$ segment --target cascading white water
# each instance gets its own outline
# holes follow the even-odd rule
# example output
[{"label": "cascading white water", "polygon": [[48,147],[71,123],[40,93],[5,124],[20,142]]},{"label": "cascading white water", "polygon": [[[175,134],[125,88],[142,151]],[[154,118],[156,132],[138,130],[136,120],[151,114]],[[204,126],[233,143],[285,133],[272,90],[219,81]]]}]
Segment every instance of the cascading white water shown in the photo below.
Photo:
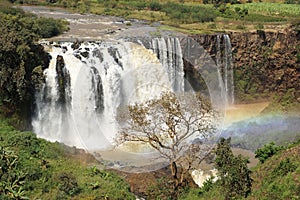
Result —
[{"label": "cascading white water", "polygon": [[[117,114],[118,108],[137,102],[140,103],[150,99],[159,97],[162,91],[183,91],[183,75],[184,77],[181,48],[178,39],[170,38],[166,39],[154,39],[156,54],[142,46],[129,42],[88,42],[80,44],[78,48],[74,49],[74,43],[65,42],[58,44],[43,44],[49,47],[49,52],[52,57],[49,68],[45,70],[46,82],[42,90],[37,94],[36,101],[37,106],[36,113],[32,123],[34,131],[38,136],[49,140],[62,142],[68,145],[84,148],[90,150],[101,149],[109,147],[115,134],[116,134],[118,125],[115,118]],[[70,80],[66,82],[59,78],[62,70]],[[172,55],[166,55],[166,53],[172,53]]]},{"label": "cascading white water", "polygon": [[218,75],[219,81],[221,84],[221,80],[223,82],[225,90],[226,101],[226,105],[230,105],[234,104],[234,82],[233,69],[231,43],[229,36],[226,34],[223,35],[223,50],[222,52],[221,44],[221,40],[220,35],[215,36],[217,37],[216,58],[216,64],[218,68]]},{"label": "cascading white water", "polygon": [[163,65],[167,67],[169,79],[172,84],[172,87],[174,91],[179,92],[183,92],[184,90],[184,77],[182,52],[179,39],[177,38],[156,38],[152,39],[151,47],[158,57],[160,61]]},{"label": "cascading white water", "polygon": [[234,79],[233,72],[232,53],[232,48],[230,39],[228,35],[226,33],[224,36],[224,49],[225,53],[224,57],[225,61],[224,60],[226,72],[225,75],[226,82],[225,87],[227,94],[227,98],[228,104],[234,104]]},{"label": "cascading white water", "polygon": [[[220,83],[220,88],[223,87],[221,84],[223,84],[223,80],[221,72],[221,67],[219,66],[222,66],[221,55],[221,50],[220,39],[220,35],[215,36],[217,37],[217,42],[216,46],[217,44],[216,59],[217,71],[218,79],[219,85]],[[225,94],[226,97],[224,98],[227,99],[227,95]]]}]

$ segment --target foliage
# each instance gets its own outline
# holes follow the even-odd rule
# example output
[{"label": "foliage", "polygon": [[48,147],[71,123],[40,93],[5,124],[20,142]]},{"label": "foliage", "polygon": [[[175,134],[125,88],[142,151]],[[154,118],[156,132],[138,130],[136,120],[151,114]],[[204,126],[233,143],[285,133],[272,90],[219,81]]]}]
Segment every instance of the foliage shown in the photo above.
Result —
[{"label": "foliage", "polygon": [[63,172],[61,172],[58,177],[59,177],[59,186],[58,186],[60,190],[66,193],[67,195],[74,196],[80,193],[80,189],[79,187],[75,176],[69,173]]},{"label": "foliage", "polygon": [[300,8],[298,5],[288,4],[276,3],[258,2],[254,2],[256,3],[238,4],[232,5],[232,8],[240,7],[238,8],[242,9],[246,9],[250,12],[248,13],[259,14],[265,13],[264,14],[264,15],[271,16],[277,16],[292,17],[296,17],[300,15]]},{"label": "foliage", "polygon": [[26,29],[22,29],[22,26],[19,21],[10,19],[9,16],[2,15],[1,14],[0,23],[1,30],[0,47],[1,45],[0,54],[0,65],[1,69],[0,74],[1,79],[0,83],[0,87],[1,101],[7,104],[19,105],[27,101],[31,98],[32,94],[31,88],[30,77],[31,72],[35,66],[42,64],[42,60],[36,55],[32,52],[41,52],[41,48],[37,46],[33,43],[36,39],[35,35]]},{"label": "foliage", "polygon": [[297,166],[288,158],[287,158],[283,160],[278,164],[278,165],[272,172],[273,176],[284,176],[291,172],[294,172],[292,171],[296,170]]},{"label": "foliage", "polygon": [[[5,106],[7,115],[18,113],[21,118],[26,119],[30,119],[29,114],[33,102],[34,92],[36,88],[34,84],[43,80],[43,75],[40,73],[34,73],[34,68],[40,65],[42,69],[47,67],[49,61],[48,58],[48,54],[43,51],[43,47],[35,42],[41,37],[51,37],[61,33],[66,29],[66,25],[62,20],[58,21],[53,19],[39,18],[31,14],[26,14],[21,10],[13,7],[6,1],[1,1],[0,6],[0,77],[0,104]],[[34,75],[34,80],[31,79]]]},{"label": "foliage", "polygon": [[85,167],[76,160],[72,159],[65,155],[69,147],[63,146],[61,144],[48,142],[42,139],[38,139],[32,132],[21,132],[17,131],[2,120],[0,120],[0,199],[40,199],[68,199],[72,198],[81,199],[135,199],[134,195],[129,192],[129,186],[119,177],[114,173],[101,170],[96,167]]},{"label": "foliage", "polygon": [[255,158],[258,158],[261,163],[264,163],[266,160],[274,155],[279,151],[283,149],[283,147],[281,146],[276,146],[274,142],[272,142],[268,144],[263,145],[265,146],[261,148],[260,148],[255,151]]},{"label": "foliage", "polygon": [[26,173],[24,171],[20,170],[17,169],[19,158],[17,154],[14,151],[7,148],[0,147],[0,180],[1,178],[0,187],[0,192],[1,196],[0,197],[8,198],[8,199],[12,198],[17,199],[27,199],[27,198],[24,194],[24,178],[26,177]]},{"label": "foliage", "polygon": [[300,4],[300,1],[298,0],[285,0],[284,3],[287,4],[296,4],[296,3]]},{"label": "foliage", "polygon": [[149,8],[153,11],[160,11],[162,8],[162,4],[158,3],[160,2],[155,1],[151,1],[149,4]]},{"label": "foliage", "polygon": [[[251,193],[246,199],[297,199],[300,194],[300,178],[299,180],[300,174],[300,140],[288,145],[264,162],[252,169],[251,178],[253,179],[252,184],[252,189]],[[208,191],[202,193],[202,188],[191,188],[181,194],[179,199],[189,200],[200,199],[198,200],[212,199],[221,200],[225,199],[223,183],[216,181]],[[228,147],[225,147],[223,152],[228,150]],[[227,141],[223,141],[226,143]],[[225,155],[223,158],[225,159]]]},{"label": "foliage", "polygon": [[170,2],[165,4],[163,9],[162,9],[166,14],[168,16],[172,19],[180,20],[183,23],[207,22],[215,21],[214,20],[217,16],[217,14],[214,9],[208,6],[204,6],[198,5],[193,6],[178,4]]},{"label": "foliage", "polygon": [[300,193],[299,187],[300,183],[300,153],[300,147],[299,141],[285,147],[285,149],[278,151],[275,155],[270,158],[264,163],[257,166],[253,175],[254,182],[253,183],[253,187],[256,188],[252,193],[250,197],[252,199],[296,199],[299,197]]},{"label": "foliage", "polygon": [[250,176],[251,172],[247,167],[247,163],[249,163],[249,160],[245,158],[240,155],[234,156],[230,148],[230,138],[227,139],[221,138],[218,144],[216,149],[216,153],[215,164],[218,171],[218,175],[220,178],[220,183],[225,193],[225,199],[231,199],[243,197],[247,197],[251,192],[252,180]]},{"label": "foliage", "polygon": [[125,113],[121,119],[125,119],[125,125],[116,139],[118,145],[130,142],[137,142],[146,144],[154,149],[164,158],[169,162],[172,175],[175,181],[175,190],[184,183],[188,172],[198,166],[205,157],[210,147],[199,142],[192,144],[191,140],[199,137],[203,140],[213,134],[215,130],[215,125],[212,119],[216,119],[216,114],[208,103],[202,99],[202,101],[184,96],[177,96],[173,93],[168,92],[161,94],[161,98],[152,100],[141,104],[137,104],[129,107],[129,113]]},{"label": "foliage", "polygon": [[287,90],[283,92],[285,93],[274,94],[271,102],[264,110],[263,112],[266,113],[299,113],[300,109],[300,105],[297,100],[298,96],[296,95],[298,95],[295,88],[287,88]]},{"label": "foliage", "polygon": [[163,176],[163,177],[158,178],[154,184],[147,188],[146,194],[146,199],[167,199],[171,200],[172,199],[176,199],[176,197],[174,194],[174,190],[173,185],[172,185],[167,177]]},{"label": "foliage", "polygon": [[[203,0],[203,4],[192,0],[164,0],[160,1],[154,0],[149,1],[131,0],[58,0],[16,0],[20,3],[60,6],[82,13],[89,13],[121,16],[130,19],[137,19],[146,20],[150,22],[157,21],[170,26],[179,31],[192,34],[224,31],[224,29],[239,29],[246,30],[253,29],[253,23],[264,23],[264,25],[268,25],[281,24],[283,21],[289,23],[299,17],[299,6],[292,4],[284,4],[283,1],[274,3],[269,1],[251,3],[253,0],[246,0],[247,3],[236,0]],[[217,29],[208,31],[204,25],[195,23],[203,23],[210,22],[214,21],[218,23]],[[232,22],[235,26],[230,25]]]}]

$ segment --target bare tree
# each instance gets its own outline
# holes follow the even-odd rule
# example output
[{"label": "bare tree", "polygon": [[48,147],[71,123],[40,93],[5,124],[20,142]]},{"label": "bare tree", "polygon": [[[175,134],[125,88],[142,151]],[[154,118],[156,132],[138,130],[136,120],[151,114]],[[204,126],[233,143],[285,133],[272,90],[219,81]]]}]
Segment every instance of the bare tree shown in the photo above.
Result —
[{"label": "bare tree", "polygon": [[129,142],[136,142],[148,144],[157,151],[158,151],[161,156],[168,160],[172,175],[175,181],[175,189],[182,185],[188,172],[198,166],[206,156],[209,145],[205,145],[201,142],[216,132],[216,126],[215,121],[217,114],[212,108],[210,104],[203,98],[192,98],[193,94],[181,96],[170,92],[166,92],[158,99],[150,100],[144,103],[129,106],[128,116],[122,129],[117,137],[117,143],[121,144]]}]

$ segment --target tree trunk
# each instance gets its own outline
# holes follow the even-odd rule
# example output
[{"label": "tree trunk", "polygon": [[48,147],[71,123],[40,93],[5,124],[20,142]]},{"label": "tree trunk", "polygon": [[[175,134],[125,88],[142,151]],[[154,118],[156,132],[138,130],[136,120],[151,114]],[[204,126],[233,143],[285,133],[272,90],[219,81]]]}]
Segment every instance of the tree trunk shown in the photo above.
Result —
[{"label": "tree trunk", "polygon": [[180,183],[179,182],[178,178],[177,174],[178,176],[178,171],[177,167],[176,162],[174,162],[174,161],[170,163],[170,167],[172,176],[175,181],[174,189],[175,191],[177,190]]}]

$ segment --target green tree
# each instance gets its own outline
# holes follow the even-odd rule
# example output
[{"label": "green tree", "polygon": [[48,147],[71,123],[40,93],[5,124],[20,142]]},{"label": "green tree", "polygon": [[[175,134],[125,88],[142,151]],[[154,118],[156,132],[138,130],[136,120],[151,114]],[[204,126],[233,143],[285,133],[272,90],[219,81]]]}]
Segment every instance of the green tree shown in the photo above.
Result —
[{"label": "green tree", "polygon": [[32,106],[34,101],[33,97],[38,85],[40,85],[44,80],[42,71],[48,66],[49,62],[48,52],[47,54],[41,45],[37,44],[37,40],[41,37],[52,37],[61,33],[67,29],[65,22],[59,20],[40,18],[32,14],[28,14],[17,8],[13,8],[11,4],[7,1],[1,1],[0,4],[0,100],[1,112],[8,116],[16,115],[14,125],[20,128],[27,128],[25,127],[31,123],[22,123],[31,118]]},{"label": "green tree", "polygon": [[8,15],[1,15],[0,22],[0,94],[0,102],[9,110],[13,113],[19,112],[27,116],[23,116],[27,119],[31,106],[32,98],[34,95],[34,86],[32,85],[31,78],[32,72],[35,67],[40,65],[45,66],[47,61],[47,55],[43,50],[42,46],[35,44],[37,39],[36,35],[27,29],[23,28],[17,17]]},{"label": "green tree", "polygon": [[242,197],[246,197],[251,193],[252,180],[250,176],[251,172],[247,167],[247,163],[249,163],[249,160],[245,158],[240,155],[234,156],[231,150],[230,145],[231,138],[226,139],[222,138],[218,144],[216,149],[216,153],[215,164],[218,171],[218,175],[220,178],[220,182],[221,186],[224,190],[225,194],[225,199],[234,199]]}]

